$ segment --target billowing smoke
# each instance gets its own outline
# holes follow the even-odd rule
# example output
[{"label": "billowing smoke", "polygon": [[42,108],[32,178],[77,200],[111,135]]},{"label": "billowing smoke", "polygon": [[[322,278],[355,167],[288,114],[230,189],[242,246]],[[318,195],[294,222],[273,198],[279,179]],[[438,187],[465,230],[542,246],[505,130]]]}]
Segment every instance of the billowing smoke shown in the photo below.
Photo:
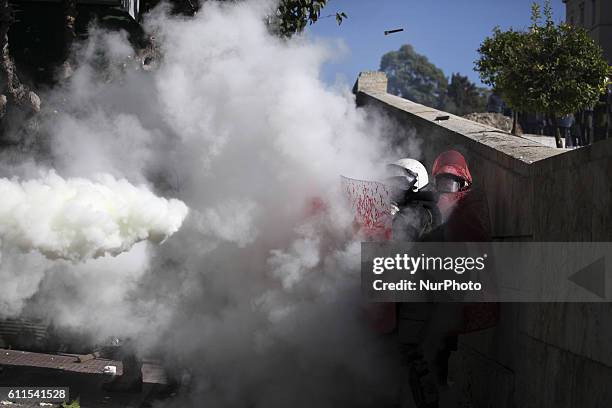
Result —
[{"label": "billowing smoke", "polygon": [[[143,353],[161,358],[171,373],[189,372],[195,380],[184,406],[250,407],[374,406],[386,403],[395,395],[393,349],[368,329],[360,296],[359,281],[360,249],[340,186],[340,175],[371,179],[388,159],[383,126],[357,109],[348,88],[329,88],[319,80],[319,68],[334,51],[303,36],[284,41],[269,34],[263,22],[270,5],[253,2],[207,3],[194,19],[174,18],[157,11],[144,20],[163,56],[154,70],[140,70],[125,36],[92,30],[89,41],[76,51],[80,64],[70,80],[43,97],[48,110],[41,115],[53,163],[60,185],[87,185],[87,191],[97,191],[95,185],[133,191],[123,179],[154,186],[155,195],[180,198],[191,211],[182,228],[159,247],[143,242],[117,257],[107,256],[77,264],[16,253],[12,264],[4,259],[0,273],[24,288],[25,297],[7,297],[0,287],[6,311],[43,315],[61,327],[79,328],[101,339],[107,336],[133,337]],[[72,253],[101,254],[143,238],[160,237],[176,230],[187,210],[176,201],[164,201],[135,188],[147,197],[135,204],[122,194],[129,209],[119,230],[101,228],[86,246]],[[58,222],[90,223],[86,211],[79,219],[57,207]],[[114,176],[90,184],[69,177],[91,178],[103,172]],[[56,254],[71,246],[70,240],[48,250]],[[25,258],[39,266],[24,269]],[[47,242],[35,232],[28,239]],[[135,225],[135,230],[123,230],[124,225]],[[95,198],[91,205],[105,206]],[[152,219],[157,212],[166,216]]]},{"label": "billowing smoke", "polygon": [[50,258],[60,258],[74,261],[85,260],[109,254],[115,255],[128,250],[137,242],[147,239],[159,243],[177,231],[180,227],[188,211],[184,203],[175,199],[168,200],[156,196],[144,186],[137,187],[124,180],[117,180],[109,175],[100,175],[95,182],[82,178],[64,179],[51,171],[40,179],[21,181],[0,178],[0,194],[3,198],[0,204],[0,239],[8,244],[16,246],[24,251],[37,250]]}]

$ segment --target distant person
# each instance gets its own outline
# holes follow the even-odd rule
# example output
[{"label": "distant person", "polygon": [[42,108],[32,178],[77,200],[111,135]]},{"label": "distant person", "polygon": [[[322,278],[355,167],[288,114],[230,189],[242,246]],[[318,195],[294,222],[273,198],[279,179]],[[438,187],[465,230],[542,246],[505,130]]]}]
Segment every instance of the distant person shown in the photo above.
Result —
[{"label": "distant person", "polygon": [[530,113],[521,113],[520,115],[519,113],[517,120],[519,125],[525,134],[533,134],[533,123],[534,119],[533,117],[534,115]]},{"label": "distant person", "polygon": [[607,92],[601,94],[599,100],[594,108],[593,116],[594,134],[594,141],[601,141],[607,138],[608,128],[608,113],[609,109],[608,104],[608,97]]},{"label": "distant person", "polygon": [[565,139],[565,147],[567,148],[578,147],[579,145],[578,139],[575,134],[572,133],[572,128],[574,124],[575,120],[573,114],[569,114],[563,116],[559,118],[557,123],[560,129],[561,137]]},{"label": "distant person", "polygon": [[582,111],[580,115],[581,129],[581,135],[582,139],[580,143],[582,146],[586,146],[594,141],[594,127],[593,120],[594,106],[588,106]]},{"label": "distant person", "polygon": [[602,107],[602,122],[603,120],[602,129],[602,138],[605,139],[612,137],[612,84],[609,84],[607,87],[605,92],[600,99]]},{"label": "distant person", "polygon": [[570,130],[573,136],[573,140],[574,140],[576,145],[579,146],[584,146],[583,141],[584,138],[582,134],[582,128],[580,122],[580,114],[579,113],[575,114],[574,113],[574,118],[572,126]]},{"label": "distant person", "polygon": [[550,136],[554,136],[555,134],[555,120],[549,115],[545,115],[544,135]]},{"label": "distant person", "polygon": [[546,124],[546,116],[542,113],[538,113],[536,114],[537,122],[537,134],[543,137]]},{"label": "distant person", "polygon": [[525,132],[523,133],[538,135],[543,135],[545,124],[545,119],[543,115],[539,113],[527,113],[521,116],[521,126]]}]

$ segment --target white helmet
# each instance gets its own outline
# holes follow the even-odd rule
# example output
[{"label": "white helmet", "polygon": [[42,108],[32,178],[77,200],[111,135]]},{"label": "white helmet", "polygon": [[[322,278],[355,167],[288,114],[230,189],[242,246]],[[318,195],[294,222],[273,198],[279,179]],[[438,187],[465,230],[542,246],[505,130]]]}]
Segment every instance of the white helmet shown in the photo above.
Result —
[{"label": "white helmet", "polygon": [[427,171],[424,165],[420,162],[414,159],[407,158],[403,158],[387,166],[388,173],[391,178],[396,179],[404,177],[408,180],[416,178],[415,184],[409,183],[414,191],[419,191],[428,185],[429,179]]}]

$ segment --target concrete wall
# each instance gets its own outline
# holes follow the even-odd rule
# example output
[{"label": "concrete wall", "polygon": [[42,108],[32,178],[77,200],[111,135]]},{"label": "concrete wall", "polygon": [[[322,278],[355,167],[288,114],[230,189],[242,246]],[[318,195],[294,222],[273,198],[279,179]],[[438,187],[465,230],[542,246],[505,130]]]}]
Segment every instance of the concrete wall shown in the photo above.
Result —
[{"label": "concrete wall", "polygon": [[[355,86],[357,105],[384,114],[401,126],[414,128],[425,146],[422,159],[429,169],[437,154],[452,147],[463,152],[473,173],[475,182],[487,195],[494,239],[501,240],[572,241],[612,241],[612,139],[575,150],[556,149],[433,109],[386,93],[384,73],[361,74]],[[503,304],[500,322],[496,328],[460,337],[459,351],[452,358],[452,374],[464,399],[479,407],[532,407],[536,408],[587,407],[612,407],[612,304],[575,304]]]}]

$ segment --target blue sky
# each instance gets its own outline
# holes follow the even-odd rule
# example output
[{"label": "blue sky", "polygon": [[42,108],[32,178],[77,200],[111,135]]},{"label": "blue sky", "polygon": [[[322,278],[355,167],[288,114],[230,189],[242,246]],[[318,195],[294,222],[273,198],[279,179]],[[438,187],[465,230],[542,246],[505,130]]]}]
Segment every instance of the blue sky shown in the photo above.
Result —
[{"label": "blue sky", "polygon": [[[529,26],[532,0],[330,0],[322,15],[328,15],[338,10],[348,13],[348,19],[338,26],[334,18],[324,18],[309,28],[308,33],[315,38],[329,40],[342,39],[348,48],[348,52],[324,66],[322,76],[326,83],[334,84],[338,79],[352,85],[361,70],[378,70],[381,56],[388,51],[397,50],[402,44],[409,43],[415,47],[416,51],[426,56],[449,76],[455,71],[468,76],[474,81],[480,83],[477,73],[473,71],[474,62],[477,58],[476,50],[484,38],[491,34],[493,28],[498,25],[503,28],[524,28]],[[561,0],[552,0],[555,21],[563,21],[565,16],[565,7]],[[403,27],[405,32],[385,36],[383,31]]]}]

